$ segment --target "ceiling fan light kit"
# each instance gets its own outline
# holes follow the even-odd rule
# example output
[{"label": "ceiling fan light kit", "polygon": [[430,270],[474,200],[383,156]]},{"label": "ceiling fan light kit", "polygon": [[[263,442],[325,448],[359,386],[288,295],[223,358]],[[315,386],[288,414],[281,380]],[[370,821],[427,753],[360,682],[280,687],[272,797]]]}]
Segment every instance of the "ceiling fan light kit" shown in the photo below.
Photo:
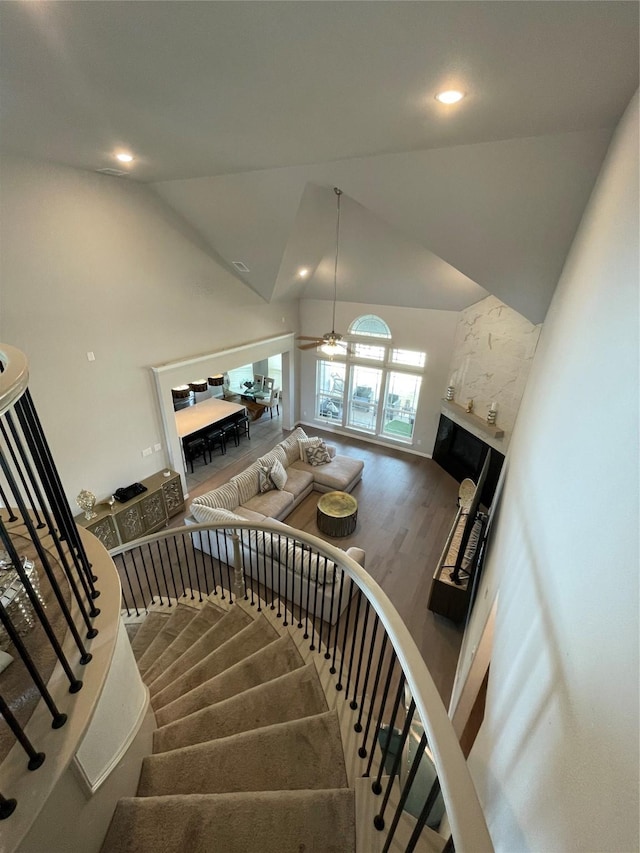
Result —
[{"label": "ceiling fan light kit", "polygon": [[341,334],[335,332],[335,323],[337,292],[337,276],[340,240],[340,200],[342,192],[339,188],[333,187],[337,202],[336,219],[336,243],[334,269],[334,286],[332,316],[332,331],[324,334],[322,337],[314,338],[306,336],[298,336],[296,340],[303,341],[312,341],[312,343],[302,344],[298,345],[300,350],[308,350],[316,348],[320,346],[321,351],[325,354],[331,357],[344,354],[346,350],[346,345]]}]

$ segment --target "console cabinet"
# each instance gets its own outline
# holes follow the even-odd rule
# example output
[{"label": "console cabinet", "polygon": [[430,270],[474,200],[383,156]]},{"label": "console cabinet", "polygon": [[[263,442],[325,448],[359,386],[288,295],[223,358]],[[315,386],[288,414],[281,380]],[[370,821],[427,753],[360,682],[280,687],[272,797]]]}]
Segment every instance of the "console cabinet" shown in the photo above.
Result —
[{"label": "console cabinet", "polygon": [[111,508],[107,503],[96,504],[95,510],[98,514],[95,518],[88,520],[81,514],[75,517],[76,523],[93,533],[108,550],[155,532],[165,526],[170,518],[184,510],[184,498],[180,476],[172,470],[167,478],[161,471],[141,481],[148,490],[124,503],[115,503]]}]

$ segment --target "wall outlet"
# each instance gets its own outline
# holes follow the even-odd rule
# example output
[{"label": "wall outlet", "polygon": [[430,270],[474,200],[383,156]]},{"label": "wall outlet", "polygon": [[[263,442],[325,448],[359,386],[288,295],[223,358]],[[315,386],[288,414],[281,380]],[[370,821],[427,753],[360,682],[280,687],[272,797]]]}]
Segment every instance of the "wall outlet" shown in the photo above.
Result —
[{"label": "wall outlet", "polygon": [[95,356],[94,352],[90,352],[92,351],[86,353],[87,359],[90,363],[91,362],[95,361]]},{"label": "wall outlet", "polygon": [[159,443],[156,443],[153,448],[154,452],[158,452],[161,451],[162,447],[163,446]]},{"label": "wall outlet", "polygon": [[152,450],[151,447],[149,447],[142,450],[142,455],[143,457],[147,457],[151,455],[152,454]]}]

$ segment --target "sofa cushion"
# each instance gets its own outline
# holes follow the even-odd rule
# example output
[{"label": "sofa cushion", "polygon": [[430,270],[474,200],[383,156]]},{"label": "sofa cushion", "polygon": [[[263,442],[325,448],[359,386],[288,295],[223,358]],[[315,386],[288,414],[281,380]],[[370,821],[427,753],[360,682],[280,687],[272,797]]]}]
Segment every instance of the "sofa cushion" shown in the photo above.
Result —
[{"label": "sofa cushion", "polygon": [[284,450],[287,461],[287,466],[299,459],[299,455],[298,440],[307,438],[305,431],[300,427],[296,427],[291,434],[278,445]]},{"label": "sofa cushion", "polygon": [[248,509],[258,512],[271,517],[278,518],[287,512],[289,506],[293,503],[294,497],[290,492],[286,491],[273,490],[263,494],[258,494],[247,501],[244,506]]},{"label": "sofa cushion", "polygon": [[286,471],[287,476],[286,485],[286,490],[292,493],[296,499],[297,497],[307,490],[311,490],[313,483],[313,475],[306,471],[302,471],[291,465]]},{"label": "sofa cushion", "polygon": [[240,503],[237,485],[232,481],[221,486],[194,499],[191,506],[199,505],[216,508],[222,508],[232,510]]},{"label": "sofa cushion", "polygon": [[243,506],[239,506],[235,508],[235,514],[236,514],[246,521],[257,523],[268,520],[263,513],[251,510]]},{"label": "sofa cushion", "polygon": [[335,581],[335,564],[330,559],[312,551],[311,547],[296,540],[282,537],[280,541],[279,558],[280,563],[289,569],[293,568],[295,574],[308,578],[320,584],[332,585]]},{"label": "sofa cushion", "polygon": [[259,463],[265,466],[271,466],[277,459],[286,469],[287,463],[287,457],[284,448],[279,444],[268,453],[256,460]]},{"label": "sofa cushion", "polygon": [[194,517],[199,523],[225,523],[242,522],[246,520],[243,517],[225,508],[209,507],[209,506],[193,504],[191,510]]},{"label": "sofa cushion", "polygon": [[254,463],[239,474],[233,477],[230,482],[236,484],[238,491],[238,504],[246,505],[250,499],[259,494],[259,467],[258,463]]},{"label": "sofa cushion", "polygon": [[292,464],[293,468],[311,473],[317,484],[330,489],[343,490],[360,474],[364,466],[364,461],[338,455],[333,458],[330,464],[314,467],[305,462],[298,461]]}]

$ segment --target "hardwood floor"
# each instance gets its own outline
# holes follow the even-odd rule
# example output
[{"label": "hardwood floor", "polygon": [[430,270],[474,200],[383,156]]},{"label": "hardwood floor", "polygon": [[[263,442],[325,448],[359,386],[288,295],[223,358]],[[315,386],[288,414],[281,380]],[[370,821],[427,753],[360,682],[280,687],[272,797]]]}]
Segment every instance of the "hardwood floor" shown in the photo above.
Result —
[{"label": "hardwood floor", "polygon": [[[363,478],[353,492],[359,503],[357,528],[351,536],[341,539],[333,539],[319,532],[316,525],[316,507],[319,493],[313,492],[286,519],[287,523],[345,549],[352,545],[363,548],[366,553],[366,569],[385,591],[403,619],[425,660],[445,704],[449,702],[462,636],[462,628],[428,610],[427,603],[433,573],[455,515],[458,483],[434,462],[397,449],[373,445],[357,439],[304,427],[309,435],[320,435],[337,447],[338,453],[363,459],[365,463]],[[282,428],[280,418],[263,419],[252,424],[251,441],[243,440],[238,448],[230,447],[226,456],[214,456],[213,464],[196,468],[197,476],[190,480],[190,499],[222,484],[272,447],[287,434]],[[172,526],[181,524],[183,516],[172,519]]]}]

